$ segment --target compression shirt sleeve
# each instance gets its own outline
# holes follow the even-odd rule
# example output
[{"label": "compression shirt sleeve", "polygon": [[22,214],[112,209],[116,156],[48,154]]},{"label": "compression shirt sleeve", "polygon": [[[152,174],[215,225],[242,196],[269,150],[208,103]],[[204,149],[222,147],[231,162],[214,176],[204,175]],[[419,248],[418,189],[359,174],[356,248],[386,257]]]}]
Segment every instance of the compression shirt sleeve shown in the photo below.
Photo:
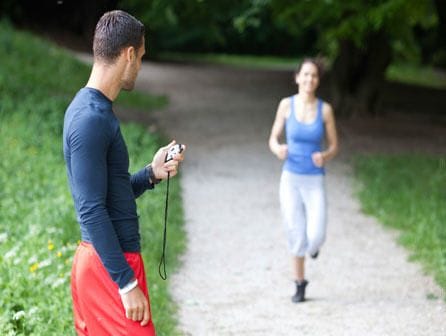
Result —
[{"label": "compression shirt sleeve", "polygon": [[111,124],[101,116],[84,116],[72,123],[68,140],[71,148],[71,169],[74,192],[79,204],[78,213],[81,223],[86,229],[93,245],[106,269],[114,282],[121,288],[128,284],[134,277],[134,273],[126,261],[106,207],[107,185],[107,151],[113,134]]},{"label": "compression shirt sleeve", "polygon": [[150,183],[149,173],[147,167],[144,167],[144,168],[140,170],[136,173],[131,176],[130,180],[133,191],[135,198],[137,198],[145,192],[146,190],[154,188],[154,184]]}]

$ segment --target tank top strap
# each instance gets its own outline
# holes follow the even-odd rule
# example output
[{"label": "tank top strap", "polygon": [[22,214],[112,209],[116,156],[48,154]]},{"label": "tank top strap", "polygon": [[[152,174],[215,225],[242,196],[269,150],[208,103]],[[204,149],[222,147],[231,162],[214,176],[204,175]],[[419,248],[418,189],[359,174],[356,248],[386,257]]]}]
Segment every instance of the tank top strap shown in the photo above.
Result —
[{"label": "tank top strap", "polygon": [[290,115],[291,116],[296,115],[294,114],[295,112],[295,95],[293,95],[289,98],[291,99],[290,108],[291,111],[289,112],[291,112]]},{"label": "tank top strap", "polygon": [[323,121],[323,100],[319,98],[318,97],[317,108],[317,120],[322,121]]}]

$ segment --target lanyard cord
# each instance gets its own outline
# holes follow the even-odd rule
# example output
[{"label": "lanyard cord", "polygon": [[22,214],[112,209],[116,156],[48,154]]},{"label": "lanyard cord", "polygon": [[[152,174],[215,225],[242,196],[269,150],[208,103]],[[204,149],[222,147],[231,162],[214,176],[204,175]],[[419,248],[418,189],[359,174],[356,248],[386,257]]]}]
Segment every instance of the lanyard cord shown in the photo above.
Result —
[{"label": "lanyard cord", "polygon": [[167,279],[166,266],[166,261],[165,256],[167,237],[167,226],[168,206],[169,190],[170,172],[168,172],[167,180],[166,193],[165,205],[164,220],[164,224],[163,243],[162,254],[159,265],[159,274],[162,279],[165,280]]}]

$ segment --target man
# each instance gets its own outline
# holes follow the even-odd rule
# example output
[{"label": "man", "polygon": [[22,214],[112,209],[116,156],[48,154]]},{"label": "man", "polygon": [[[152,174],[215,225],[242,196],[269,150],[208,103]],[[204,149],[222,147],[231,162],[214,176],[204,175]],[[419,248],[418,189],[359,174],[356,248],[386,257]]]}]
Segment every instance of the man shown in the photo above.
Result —
[{"label": "man", "polygon": [[79,91],[66,111],[64,122],[63,145],[69,183],[83,240],[76,252],[73,263],[71,284],[75,326],[78,335],[110,336],[131,335],[156,335],[151,319],[149,298],[142,259],[140,253],[140,234],[135,199],[148,189],[152,189],[159,180],[176,175],[179,162],[183,160],[183,154],[178,154],[169,162],[165,162],[166,153],[174,145],[175,141],[157,151],[151,163],[132,176],[128,174],[129,162],[127,149],[119,127],[119,122],[112,110],[112,103],[118,95],[121,89],[132,90],[145,52],[144,25],[124,11],[113,11],[104,14],[97,24],[93,43],[94,63],[88,84]]}]

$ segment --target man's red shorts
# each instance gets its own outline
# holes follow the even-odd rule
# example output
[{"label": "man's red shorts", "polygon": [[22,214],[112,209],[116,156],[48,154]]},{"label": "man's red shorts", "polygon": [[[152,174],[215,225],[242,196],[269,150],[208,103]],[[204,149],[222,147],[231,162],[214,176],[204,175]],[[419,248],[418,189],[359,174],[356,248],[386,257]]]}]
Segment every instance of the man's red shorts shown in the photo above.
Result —
[{"label": "man's red shorts", "polygon": [[[74,318],[75,327],[78,335],[87,336],[156,336],[154,326],[151,319],[148,325],[141,327],[140,322],[136,322],[126,318],[124,308],[118,290],[117,284],[112,281],[108,273],[104,267],[92,245],[84,242],[82,242],[78,247],[74,257],[71,284],[73,302]],[[134,272],[141,290],[148,296],[148,292],[146,279],[142,257],[140,253],[125,253],[125,258]]]}]

